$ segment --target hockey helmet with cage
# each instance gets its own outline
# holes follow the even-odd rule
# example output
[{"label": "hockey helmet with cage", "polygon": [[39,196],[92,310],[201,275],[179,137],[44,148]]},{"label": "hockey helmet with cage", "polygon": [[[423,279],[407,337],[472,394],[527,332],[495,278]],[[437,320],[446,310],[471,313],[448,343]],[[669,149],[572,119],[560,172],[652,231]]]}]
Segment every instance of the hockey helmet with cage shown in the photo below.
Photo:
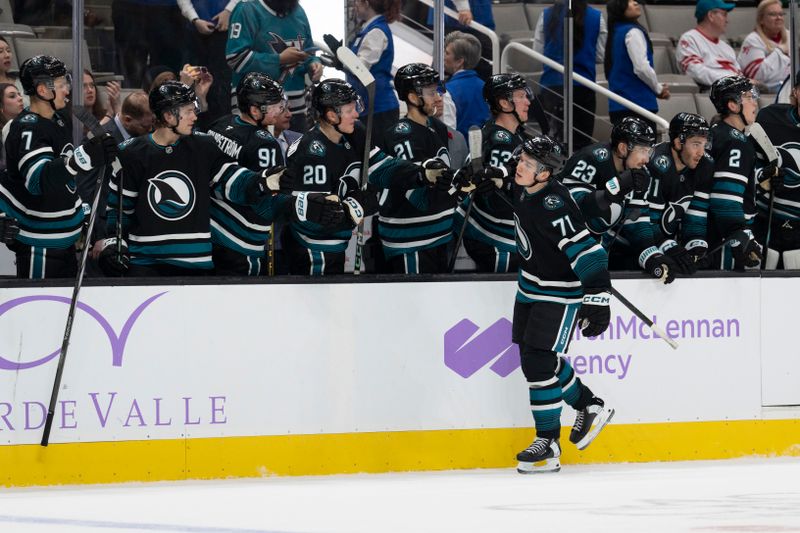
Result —
[{"label": "hockey helmet with cage", "polygon": [[550,170],[551,175],[558,174],[563,168],[567,160],[565,151],[561,145],[554,139],[546,135],[537,135],[525,140],[519,148],[519,153],[515,158],[519,158],[523,153],[534,159],[538,162],[546,169]]},{"label": "hockey helmet with cage", "polygon": [[750,92],[757,97],[757,92],[752,82],[746,77],[737,75],[735,76],[727,76],[717,80],[712,84],[709,96],[717,112],[724,116],[730,114],[727,104],[730,100],[741,104],[742,94]]},{"label": "hockey helmet with cage", "polygon": [[492,75],[484,85],[483,92],[483,98],[488,104],[492,113],[498,113],[503,112],[498,101],[504,99],[511,101],[514,91],[519,90],[525,90],[529,100],[532,100],[533,94],[524,78],[520,74],[504,73]]},{"label": "hockey helmet with cage", "polygon": [[408,94],[413,92],[422,98],[422,88],[428,86],[435,85],[440,93],[444,93],[444,88],[440,80],[439,73],[431,67],[422,63],[411,63],[399,68],[396,73],[394,79],[394,85],[400,100],[408,102]]},{"label": "hockey helmet with cage", "polygon": [[59,59],[55,57],[47,55],[37,55],[24,61],[20,68],[20,81],[22,85],[24,93],[28,95],[35,95],[37,86],[41,83],[52,83],[56,78],[68,76],[65,64]]},{"label": "hockey helmet with cage", "polygon": [[674,116],[669,125],[669,136],[670,140],[679,139],[682,144],[690,137],[696,136],[709,137],[709,125],[706,119],[698,114],[682,112]]},{"label": "hockey helmet with cage", "polygon": [[170,80],[152,89],[149,94],[149,106],[157,121],[163,121],[162,115],[166,112],[170,112],[177,113],[177,109],[184,105],[191,104],[197,106],[197,100],[195,90],[187,85],[178,81]]},{"label": "hockey helmet with cage", "polygon": [[238,84],[236,91],[238,108],[244,113],[249,113],[251,106],[257,106],[265,114],[267,106],[285,102],[285,96],[281,85],[264,73],[258,72],[251,72],[242,77]]},{"label": "hockey helmet with cage", "polygon": [[359,113],[363,112],[363,102],[353,86],[349,83],[340,79],[326,79],[317,85],[312,92],[311,103],[313,109],[318,113],[320,117],[324,117],[327,110],[334,110],[338,115],[340,107],[348,104],[354,102],[356,103],[356,109]]},{"label": "hockey helmet with cage", "polygon": [[629,150],[634,146],[640,146],[653,147],[656,141],[656,137],[653,128],[640,118],[628,116],[624,118],[613,126],[611,134],[611,142],[612,146],[615,150],[619,143],[624,143],[628,146]]}]

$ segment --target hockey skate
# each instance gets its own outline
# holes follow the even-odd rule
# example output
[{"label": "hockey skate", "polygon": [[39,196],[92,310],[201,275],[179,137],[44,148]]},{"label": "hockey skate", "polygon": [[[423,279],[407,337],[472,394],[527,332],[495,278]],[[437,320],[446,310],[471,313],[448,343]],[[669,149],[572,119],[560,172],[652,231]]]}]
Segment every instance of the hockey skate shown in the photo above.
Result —
[{"label": "hockey skate", "polygon": [[593,397],[588,406],[577,412],[575,422],[570,434],[569,440],[580,450],[587,448],[614,415],[614,409],[605,406],[603,400],[597,397]]},{"label": "hockey skate", "polygon": [[560,460],[561,450],[559,440],[551,438],[539,438],[537,437],[529,447],[517,454],[518,465],[516,470],[522,474],[557,472],[560,470]]}]

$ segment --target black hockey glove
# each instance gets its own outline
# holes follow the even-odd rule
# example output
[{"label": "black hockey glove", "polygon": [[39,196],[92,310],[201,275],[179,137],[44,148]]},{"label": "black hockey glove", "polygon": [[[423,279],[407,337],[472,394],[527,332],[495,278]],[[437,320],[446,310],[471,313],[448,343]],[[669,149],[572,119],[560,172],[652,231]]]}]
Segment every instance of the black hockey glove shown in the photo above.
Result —
[{"label": "black hockey glove", "polygon": [[449,179],[452,183],[452,173],[447,165],[439,159],[435,158],[431,158],[422,163],[420,177],[418,181],[420,186],[425,185],[432,186],[441,181],[441,176],[446,172],[450,174]]},{"label": "black hockey glove", "polygon": [[480,195],[491,194],[495,189],[501,189],[507,176],[507,172],[505,168],[489,166],[478,171],[472,176],[472,184],[475,185],[475,195]]},{"label": "black hockey glove", "polygon": [[79,171],[87,172],[102,165],[109,163],[115,158],[118,153],[118,144],[108,132],[102,135],[94,137],[74,150],[73,154],[67,162],[67,166],[74,175]]},{"label": "black hockey glove", "polygon": [[278,165],[264,169],[259,173],[252,176],[247,184],[245,193],[247,202],[251,204],[258,203],[264,196],[276,194],[282,190],[282,178],[285,172],[286,167]]},{"label": "black hockey glove", "polygon": [[127,244],[124,239],[120,241],[119,245],[116,237],[105,239],[102,243],[103,247],[98,257],[98,265],[106,276],[113,277],[121,277],[126,273],[129,267],[129,256]]},{"label": "black hockey glove", "polygon": [[610,322],[610,291],[606,288],[586,288],[586,293],[583,297],[581,306],[577,314],[578,326],[585,337],[595,337],[603,333],[607,328]]},{"label": "black hockey glove", "polygon": [[744,267],[753,268],[758,266],[763,258],[761,245],[754,238],[751,230],[747,229],[738,230],[729,235],[731,250],[737,267],[744,266]]},{"label": "black hockey glove", "polygon": [[675,264],[671,259],[660,252],[655,246],[651,246],[642,252],[639,257],[639,265],[654,278],[655,278],[667,285],[675,279],[675,270],[678,270]]},{"label": "black hockey glove", "polygon": [[345,68],[337,56],[337,50],[343,45],[343,41],[336,39],[333,35],[329,34],[324,34],[323,39],[326,44],[329,48],[332,54],[332,60],[336,63],[332,67],[336,69],[341,71],[345,71]]},{"label": "black hockey glove", "polygon": [[339,225],[343,222],[345,214],[343,205],[336,196],[330,195],[323,193],[304,192],[299,194],[295,199],[295,211],[297,219],[302,222],[310,222],[326,226],[334,226]]},{"label": "black hockey glove", "polygon": [[764,190],[771,191],[778,193],[784,188],[784,170],[776,164],[778,162],[772,162],[763,168],[758,178],[759,184]]},{"label": "black hockey glove", "polygon": [[616,203],[620,202],[624,197],[632,191],[639,192],[646,191],[649,186],[650,181],[650,177],[645,169],[627,169],[617,177],[611,179],[606,182],[605,187],[609,200]]},{"label": "black hockey glove", "polygon": [[353,176],[346,175],[339,178],[338,195],[342,201],[346,210],[354,224],[358,225],[365,216],[369,216],[378,211],[378,200],[376,191],[368,184],[366,189],[361,189],[358,182]]},{"label": "black hockey glove", "polygon": [[698,268],[695,259],[684,246],[679,244],[673,240],[668,240],[661,244],[660,249],[662,253],[672,260],[678,273],[685,276],[689,276],[694,274]]},{"label": "black hockey glove", "polygon": [[20,230],[17,220],[4,214],[0,214],[0,242],[7,244],[12,243]]}]

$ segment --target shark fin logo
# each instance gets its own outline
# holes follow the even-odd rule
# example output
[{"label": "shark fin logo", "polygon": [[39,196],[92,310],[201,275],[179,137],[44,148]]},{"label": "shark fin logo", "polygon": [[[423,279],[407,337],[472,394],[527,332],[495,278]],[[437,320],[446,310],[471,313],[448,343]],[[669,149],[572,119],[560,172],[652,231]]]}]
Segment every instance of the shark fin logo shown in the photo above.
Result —
[{"label": "shark fin logo", "polygon": [[194,185],[186,175],[177,171],[170,170],[162,172],[148,180],[149,185],[147,195],[149,205],[153,212],[160,218],[170,221],[181,220],[191,213],[195,205],[196,197]]},{"label": "shark fin logo", "polygon": [[514,214],[515,226],[515,233],[517,246],[517,250],[521,257],[526,260],[530,260],[532,256],[532,248],[528,237],[522,228],[519,220],[516,214]]}]

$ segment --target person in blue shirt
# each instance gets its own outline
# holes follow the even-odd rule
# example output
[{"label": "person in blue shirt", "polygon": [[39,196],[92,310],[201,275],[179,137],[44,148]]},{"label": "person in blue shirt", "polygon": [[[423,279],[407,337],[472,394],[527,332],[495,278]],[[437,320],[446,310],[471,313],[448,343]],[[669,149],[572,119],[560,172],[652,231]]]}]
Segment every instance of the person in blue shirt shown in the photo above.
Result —
[{"label": "person in blue shirt", "polygon": [[474,69],[480,58],[481,45],[477,38],[467,33],[456,31],[447,35],[445,39],[445,53],[444,62],[445,72],[451,76],[446,83],[446,88],[455,103],[456,109],[457,130],[467,137],[469,129],[472,125],[481,127],[490,117],[488,106],[482,95],[484,81],[478,75]]},{"label": "person in blue shirt", "polygon": [[[653,65],[653,47],[646,30],[638,21],[642,13],[641,5],[635,0],[610,0],[607,5],[609,20],[609,37],[607,41],[604,66],[609,85],[609,90],[629,100],[654,113],[658,111],[657,98],[666,99],[670,96],[668,85],[659,83]],[[634,112],[614,101],[609,101],[609,113],[612,124],[618,124],[625,116],[640,116]],[[652,120],[644,119],[655,131],[656,125]]]},{"label": "person in blue shirt", "polygon": [[[373,135],[384,131],[399,121],[399,103],[393,89],[392,78],[392,66],[394,59],[394,42],[389,24],[400,19],[401,0],[356,0],[354,5],[356,17],[364,23],[348,46],[362,61],[376,79],[373,125]],[[366,123],[366,109],[369,104],[367,92],[355,76],[348,75],[347,80],[357,91],[365,106],[365,111],[360,118]],[[376,144],[380,144],[380,139],[373,139]]]},{"label": "person in blue shirt", "polygon": [[[471,28],[470,25],[473,21],[495,31],[495,23],[492,10],[492,0],[446,0],[445,7],[457,10],[458,18],[445,17],[445,34],[455,31],[460,31],[472,34],[480,41],[483,50],[482,59],[475,67],[476,72],[483,80],[487,80],[492,74],[491,56],[492,44],[490,40],[486,35]],[[429,9],[427,23],[430,27],[433,23],[433,10]]]},{"label": "person in blue shirt", "polygon": [[[596,81],[596,64],[603,62],[606,38],[606,24],[600,11],[587,5],[587,0],[574,0],[573,5],[574,17],[573,32],[574,30],[573,71],[593,81]],[[534,32],[534,50],[563,65],[563,25],[566,8],[563,1],[557,1],[554,5],[544,10],[538,20]],[[594,115],[596,108],[595,92],[573,81],[573,101],[574,151],[578,150],[593,143]],[[550,114],[551,135],[560,139],[563,131],[561,119],[563,115],[563,75],[545,65],[541,80],[542,90],[540,96],[543,106]]]}]

